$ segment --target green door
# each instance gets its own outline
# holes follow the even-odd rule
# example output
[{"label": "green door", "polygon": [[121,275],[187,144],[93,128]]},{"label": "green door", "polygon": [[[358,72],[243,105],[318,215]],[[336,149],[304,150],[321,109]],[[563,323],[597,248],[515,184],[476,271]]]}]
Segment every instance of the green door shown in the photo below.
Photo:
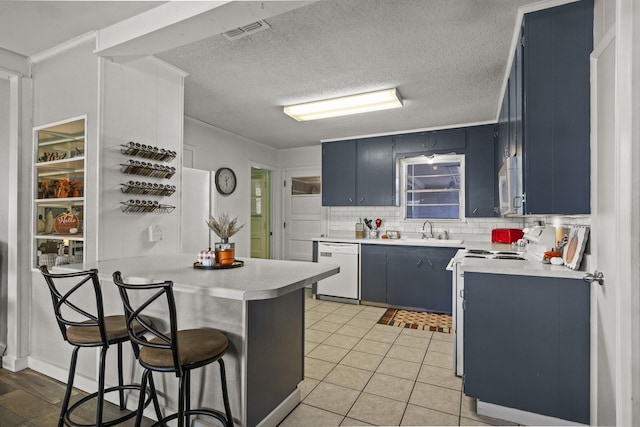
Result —
[{"label": "green door", "polygon": [[270,257],[270,238],[271,234],[270,225],[270,214],[271,208],[270,203],[271,199],[270,194],[270,171],[256,168],[251,168],[251,257],[269,259]]}]

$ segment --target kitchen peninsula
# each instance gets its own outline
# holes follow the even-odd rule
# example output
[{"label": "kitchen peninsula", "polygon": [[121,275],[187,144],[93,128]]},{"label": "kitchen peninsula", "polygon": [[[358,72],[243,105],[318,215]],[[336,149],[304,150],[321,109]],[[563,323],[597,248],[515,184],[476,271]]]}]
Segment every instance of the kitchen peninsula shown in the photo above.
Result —
[{"label": "kitchen peninsula", "polygon": [[[338,266],[305,262],[255,259],[244,259],[244,267],[221,270],[204,270],[192,268],[194,257],[191,253],[100,261],[56,267],[54,271],[75,271],[96,268],[100,271],[106,313],[122,312],[122,303],[111,277],[114,271],[121,271],[125,281],[132,283],[148,283],[172,280],[176,303],[179,330],[197,327],[213,327],[227,334],[230,344],[224,357],[232,412],[235,424],[241,426],[276,425],[300,402],[300,393],[297,386],[303,379],[304,287],[339,272]],[[207,370],[205,375],[192,381],[192,396],[199,396],[194,404],[222,409],[222,401],[219,395],[219,375],[215,367]],[[178,405],[172,396],[177,396],[177,380],[172,373],[164,377],[154,374],[156,386],[161,397],[161,405],[173,412]],[[125,376],[130,381],[139,382],[142,371],[131,355]],[[166,315],[159,310],[153,321],[166,322]],[[107,382],[116,382],[115,372],[111,372]]]}]

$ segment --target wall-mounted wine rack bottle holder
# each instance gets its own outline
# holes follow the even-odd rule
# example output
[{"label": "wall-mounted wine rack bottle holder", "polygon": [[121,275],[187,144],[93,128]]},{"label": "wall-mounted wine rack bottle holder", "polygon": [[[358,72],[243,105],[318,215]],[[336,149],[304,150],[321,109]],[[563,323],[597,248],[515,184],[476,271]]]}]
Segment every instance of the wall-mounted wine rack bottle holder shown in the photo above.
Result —
[{"label": "wall-mounted wine rack bottle holder", "polygon": [[168,213],[172,212],[175,208],[175,206],[161,204],[156,201],[140,200],[134,200],[132,199],[125,202],[121,202],[121,208],[122,212],[131,213]]},{"label": "wall-mounted wine rack bottle holder", "polygon": [[121,184],[121,189],[122,193],[129,194],[143,195],[154,196],[169,196],[173,194],[176,190],[176,186],[172,185],[168,185],[148,182],[128,181],[127,183]]},{"label": "wall-mounted wine rack bottle holder", "polygon": [[121,145],[121,150],[122,154],[160,161],[170,162],[176,157],[177,153],[174,151],[168,150],[161,148],[145,145],[131,141],[126,145]]},{"label": "wall-mounted wine rack bottle holder", "polygon": [[124,173],[150,177],[170,179],[176,172],[175,167],[172,167],[133,160],[129,160],[127,163],[121,164],[123,174]]}]

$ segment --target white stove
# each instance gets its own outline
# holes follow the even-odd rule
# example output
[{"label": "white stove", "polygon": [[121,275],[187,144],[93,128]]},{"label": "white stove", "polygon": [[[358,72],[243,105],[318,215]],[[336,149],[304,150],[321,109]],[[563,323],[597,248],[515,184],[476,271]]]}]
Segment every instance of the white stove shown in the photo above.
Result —
[{"label": "white stove", "polygon": [[463,336],[464,314],[463,304],[464,300],[464,265],[472,264],[475,265],[489,263],[500,263],[523,262],[527,261],[525,252],[516,250],[500,251],[477,249],[461,249],[456,252],[446,269],[452,272],[452,316],[454,332],[454,353],[453,364],[455,375],[462,376],[464,371],[463,360]]}]

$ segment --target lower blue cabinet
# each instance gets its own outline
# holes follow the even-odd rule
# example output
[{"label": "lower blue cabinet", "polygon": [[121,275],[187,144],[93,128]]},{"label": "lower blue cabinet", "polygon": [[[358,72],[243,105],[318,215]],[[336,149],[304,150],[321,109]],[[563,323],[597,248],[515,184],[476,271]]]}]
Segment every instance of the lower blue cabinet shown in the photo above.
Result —
[{"label": "lower blue cabinet", "polygon": [[361,299],[365,301],[382,303],[397,307],[409,308],[444,313],[451,313],[452,308],[451,273],[446,270],[446,265],[456,252],[457,248],[447,248],[418,246],[370,245],[363,244],[361,248]]},{"label": "lower blue cabinet", "polygon": [[476,273],[466,271],[464,275],[464,394],[485,402],[588,425],[590,420],[590,287],[579,279]]}]

